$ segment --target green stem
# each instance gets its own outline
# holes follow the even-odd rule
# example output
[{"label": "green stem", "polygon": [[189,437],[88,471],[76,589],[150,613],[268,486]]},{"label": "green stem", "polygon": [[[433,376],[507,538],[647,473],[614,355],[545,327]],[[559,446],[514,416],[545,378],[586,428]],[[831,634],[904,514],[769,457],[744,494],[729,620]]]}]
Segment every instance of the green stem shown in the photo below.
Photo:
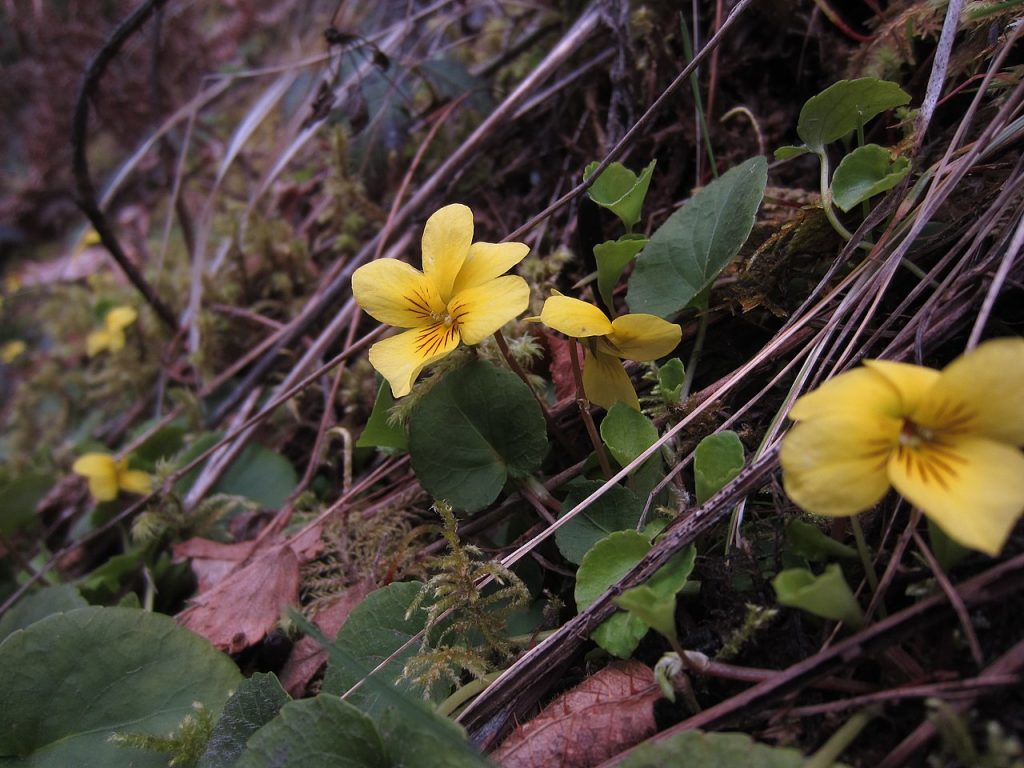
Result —
[{"label": "green stem", "polygon": [[869,706],[854,715],[835,732],[822,747],[803,764],[803,768],[829,768],[855,739],[866,726],[879,714],[880,710],[879,706]]},{"label": "green stem", "polygon": [[506,341],[500,330],[494,332],[494,337],[501,353],[510,367],[526,385],[540,407],[548,427],[550,434],[555,435],[557,432],[551,415],[545,403],[531,383],[525,371],[511,353]]},{"label": "green stem", "polygon": [[684,372],[684,379],[681,390],[679,402],[684,403],[689,397],[697,365],[704,343],[708,326],[708,309],[705,302],[698,315],[698,325],[693,348]]},{"label": "green stem", "polygon": [[865,538],[857,516],[855,515],[850,518],[851,526],[854,534],[856,545],[865,574],[872,593],[877,592],[878,586],[878,578],[866,544]]},{"label": "green stem", "polygon": [[437,713],[445,717],[449,717],[461,706],[470,699],[483,692],[502,672],[494,672],[473,680],[456,690],[446,699],[437,706]]},{"label": "green stem", "polygon": [[585,393],[577,348],[577,340],[570,338],[569,343],[570,357],[577,390],[577,403],[587,431],[594,448],[605,479],[610,479],[613,475],[609,461],[599,436],[590,411],[590,405]]},{"label": "green stem", "polygon": [[[703,107],[697,67],[689,77],[697,114],[701,128],[701,132],[712,175],[717,179],[719,175],[711,142],[707,120]],[[684,16],[681,12],[680,17],[682,31],[681,38],[688,65],[694,58],[690,32]]]}]

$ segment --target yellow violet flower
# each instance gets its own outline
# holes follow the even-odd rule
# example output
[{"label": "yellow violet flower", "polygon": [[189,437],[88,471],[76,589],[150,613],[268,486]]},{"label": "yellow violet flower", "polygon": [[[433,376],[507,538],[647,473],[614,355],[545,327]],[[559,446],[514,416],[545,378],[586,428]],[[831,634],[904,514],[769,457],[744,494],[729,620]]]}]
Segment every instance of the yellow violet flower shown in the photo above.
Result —
[{"label": "yellow violet flower", "polygon": [[136,321],[138,313],[132,306],[117,306],[106,313],[104,320],[104,328],[90,333],[86,340],[88,356],[92,357],[105,350],[116,352],[123,348],[125,344],[125,338],[124,329]]},{"label": "yellow violet flower", "polygon": [[88,479],[89,490],[98,501],[113,501],[121,491],[142,494],[149,493],[152,487],[150,475],[142,471],[129,469],[127,458],[117,460],[111,455],[100,453],[87,453],[77,459],[72,466],[73,472]]},{"label": "yellow violet flower", "polygon": [[523,277],[503,275],[527,255],[529,247],[521,243],[473,243],[473,214],[466,205],[454,204],[440,209],[427,220],[422,239],[423,272],[397,259],[379,259],[357,269],[352,277],[353,296],[358,305],[379,322],[409,330],[374,344],[369,351],[369,361],[389,382],[395,397],[407,395],[421,369],[455,350],[461,341],[471,346],[479,343],[526,309],[529,302],[529,288]]},{"label": "yellow violet flower", "polygon": [[641,362],[654,360],[670,353],[680,343],[681,327],[651,314],[627,314],[611,320],[597,307],[581,300],[555,294],[546,300],[539,319],[551,328],[573,338],[584,340],[586,350],[582,374],[584,388],[587,398],[593,403],[608,410],[619,400],[639,411],[639,399],[620,359],[626,359]]},{"label": "yellow violet flower", "polygon": [[869,360],[860,368],[841,374],[796,401],[789,415],[797,423],[784,438],[780,455],[785,491],[804,510],[821,515],[848,516],[873,507],[892,486],[960,544],[994,556],[1000,551],[1024,508],[1024,456],[1018,447],[1024,445],[1024,339],[1008,338],[988,341],[950,363],[941,371],[897,362]]},{"label": "yellow violet flower", "polygon": [[12,362],[25,353],[27,347],[25,341],[16,339],[5,343],[0,349],[0,359],[3,363],[8,364]]}]

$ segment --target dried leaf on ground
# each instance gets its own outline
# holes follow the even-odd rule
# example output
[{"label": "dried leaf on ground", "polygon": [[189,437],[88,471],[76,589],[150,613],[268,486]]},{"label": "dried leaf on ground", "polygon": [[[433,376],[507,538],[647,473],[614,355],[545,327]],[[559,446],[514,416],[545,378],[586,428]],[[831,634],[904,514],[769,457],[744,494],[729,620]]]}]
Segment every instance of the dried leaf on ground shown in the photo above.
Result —
[{"label": "dried leaf on ground", "polygon": [[178,622],[195,633],[205,637],[217,647],[230,653],[235,653],[262,639],[277,622],[286,606],[299,602],[300,560],[289,544],[279,544],[271,547],[254,557],[250,563],[225,578],[194,601],[193,605],[177,616]]},{"label": "dried leaf on ground", "polygon": [[544,333],[545,339],[551,354],[550,371],[555,390],[557,400],[575,396],[576,390],[575,376],[572,369],[569,342],[554,334]]},{"label": "dried leaf on ground", "polygon": [[638,662],[628,661],[609,665],[551,703],[535,718],[516,729],[492,755],[492,759],[504,768],[585,768],[596,765],[643,740],[655,732],[653,704],[661,695],[650,668]]},{"label": "dried leaf on ground", "polygon": [[[309,682],[327,660],[329,654],[313,637],[303,637],[295,645],[280,675],[281,684],[292,697],[302,696]],[[352,585],[334,601],[315,614],[312,618],[326,637],[333,640],[347,619],[350,613],[376,586],[371,580],[363,580]]]}]

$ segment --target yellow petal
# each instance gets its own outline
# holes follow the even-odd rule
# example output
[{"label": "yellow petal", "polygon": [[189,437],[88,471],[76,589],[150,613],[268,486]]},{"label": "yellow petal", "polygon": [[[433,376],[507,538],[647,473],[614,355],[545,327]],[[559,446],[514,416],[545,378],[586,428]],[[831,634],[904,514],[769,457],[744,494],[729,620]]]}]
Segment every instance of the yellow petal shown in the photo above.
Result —
[{"label": "yellow petal", "polygon": [[529,246],[523,243],[512,242],[495,244],[478,242],[471,245],[468,256],[457,276],[453,286],[453,295],[485,283],[504,274],[523,259],[529,252]]},{"label": "yellow petal", "polygon": [[144,471],[138,470],[124,469],[119,472],[118,477],[118,484],[121,489],[132,493],[143,494],[148,494],[152,489],[152,481],[150,475]]},{"label": "yellow petal", "polygon": [[444,313],[444,306],[432,281],[417,269],[401,261],[384,258],[359,267],[352,275],[352,288],[356,303],[379,322],[402,328],[413,328],[431,324]]},{"label": "yellow petal", "polygon": [[442,208],[433,214],[426,223],[422,239],[423,271],[435,285],[443,303],[447,303],[452,296],[454,282],[468,256],[474,231],[472,212],[466,205],[454,204]]},{"label": "yellow petal", "polygon": [[798,422],[784,437],[780,455],[785,491],[801,509],[820,515],[841,516],[852,515],[873,507],[884,495],[890,486],[886,471],[888,458],[898,441],[901,423],[897,420],[878,415],[845,413]]},{"label": "yellow petal", "polygon": [[898,391],[886,378],[874,370],[861,367],[838,375],[830,379],[813,391],[799,398],[790,411],[789,418],[798,422],[823,416],[846,413],[882,415],[894,418],[902,417],[902,404]]},{"label": "yellow petal", "polygon": [[503,276],[457,294],[453,298],[448,307],[448,311],[458,327],[459,334],[464,342],[471,345],[476,344],[492,334],[507,322],[525,311],[529,304],[529,286],[523,278],[516,276]]},{"label": "yellow petal", "polygon": [[124,332],[120,329],[113,329],[108,331],[107,339],[108,338],[107,348],[112,352],[120,351],[125,345],[126,339]]},{"label": "yellow petal", "polygon": [[129,326],[137,320],[137,312],[133,307],[127,306],[120,306],[112,309],[106,314],[104,322],[107,330],[113,333],[121,330]]},{"label": "yellow petal", "polygon": [[626,359],[643,362],[657,359],[670,353],[679,343],[681,336],[681,327],[651,314],[628,314],[612,320],[612,332],[598,342],[603,351]]},{"label": "yellow petal", "polygon": [[925,399],[939,377],[939,372],[930,368],[905,363],[882,360],[864,360],[864,366],[881,375],[898,391],[901,403],[900,414],[909,417]]},{"label": "yellow petal", "polygon": [[118,494],[118,481],[117,464],[112,456],[99,453],[89,453],[82,456],[75,461],[72,467],[73,472],[87,479],[91,494],[99,501],[110,501],[116,498]]},{"label": "yellow petal", "polygon": [[968,433],[1015,445],[1024,445],[1024,338],[1003,338],[988,341],[955,360],[942,371],[927,398],[912,416],[918,424],[947,432]]},{"label": "yellow petal", "polygon": [[4,363],[11,363],[23,354],[27,348],[26,344],[23,340],[17,339],[8,342],[0,348],[0,360]]},{"label": "yellow petal", "polygon": [[442,323],[436,323],[429,326],[413,329],[376,343],[369,349],[369,359],[371,363],[391,385],[394,397],[401,397],[409,393],[413,382],[424,367],[448,354],[459,345],[459,335],[453,328]]},{"label": "yellow petal", "polygon": [[962,545],[996,556],[1002,548],[1016,521],[1024,510],[1024,457],[1018,449],[1000,442],[971,436],[964,436],[940,441],[926,442],[914,450],[903,445],[890,459],[888,470],[892,483],[903,496],[938,524],[948,536]]},{"label": "yellow petal", "polygon": [[105,330],[99,330],[89,333],[86,339],[87,353],[89,357],[93,357],[100,352],[109,348],[111,340],[110,334]]},{"label": "yellow petal", "polygon": [[619,359],[599,352],[592,354],[588,351],[585,358],[582,377],[585,393],[590,402],[609,410],[616,402],[622,401],[636,410],[640,410],[639,401],[631,381]]},{"label": "yellow petal", "polygon": [[542,322],[551,328],[571,337],[580,338],[595,336],[604,336],[612,331],[612,324],[604,313],[595,306],[577,299],[554,294],[545,301],[540,317]]}]

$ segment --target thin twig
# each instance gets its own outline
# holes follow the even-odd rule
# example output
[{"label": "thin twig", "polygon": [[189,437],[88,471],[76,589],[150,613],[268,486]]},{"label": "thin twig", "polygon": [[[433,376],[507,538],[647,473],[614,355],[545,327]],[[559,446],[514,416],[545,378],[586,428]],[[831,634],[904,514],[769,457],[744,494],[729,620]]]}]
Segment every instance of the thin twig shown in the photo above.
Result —
[{"label": "thin twig", "polygon": [[126,41],[142,27],[152,14],[163,6],[168,0],[147,0],[118,25],[104,45],[89,63],[79,89],[74,112],[71,136],[74,175],[76,182],[76,202],[91,223],[102,243],[125,275],[171,332],[176,332],[178,323],[174,313],[157,295],[153,288],[124,252],[105,215],[98,206],[86,152],[89,106],[92,96],[108,65],[117,55]]}]

